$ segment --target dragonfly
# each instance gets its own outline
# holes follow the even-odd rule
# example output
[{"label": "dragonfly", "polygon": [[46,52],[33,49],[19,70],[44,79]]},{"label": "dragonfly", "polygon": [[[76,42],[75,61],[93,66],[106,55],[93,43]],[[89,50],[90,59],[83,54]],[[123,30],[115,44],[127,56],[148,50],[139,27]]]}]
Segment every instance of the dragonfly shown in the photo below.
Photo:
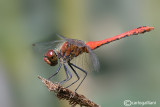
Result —
[{"label": "dragonfly", "polygon": [[[71,86],[80,80],[80,77],[75,69],[75,68],[80,70],[78,71],[82,71],[85,75],[84,76],[77,87],[76,86],[75,93],[85,79],[87,75],[87,71],[79,67],[75,64],[70,61],[73,59],[79,56],[84,53],[86,53],[90,55],[91,57],[91,61],[94,69],[97,70],[98,70],[98,66],[99,64],[98,60],[93,52],[93,50],[94,50],[104,45],[114,41],[119,40],[126,37],[133,35],[144,34],[142,33],[148,32],[154,29],[154,27],[143,26],[139,27],[123,33],[110,38],[98,41],[92,41],[86,42],[86,43],[80,40],[67,38],[63,36],[59,35],[58,36],[63,40],[52,41],[46,44],[50,47],[44,55],[44,61],[51,66],[56,66],[58,63],[59,61],[59,65],[57,71],[52,75],[48,78],[49,80],[53,77],[58,74],[62,66],[63,66],[65,71],[66,77],[67,78],[63,80],[58,83],[62,84],[68,81],[72,78],[72,75],[70,70],[72,70],[75,75],[76,75],[77,79],[69,85],[65,88],[67,88]],[[51,48],[57,43],[62,43],[57,48],[53,49]]]}]

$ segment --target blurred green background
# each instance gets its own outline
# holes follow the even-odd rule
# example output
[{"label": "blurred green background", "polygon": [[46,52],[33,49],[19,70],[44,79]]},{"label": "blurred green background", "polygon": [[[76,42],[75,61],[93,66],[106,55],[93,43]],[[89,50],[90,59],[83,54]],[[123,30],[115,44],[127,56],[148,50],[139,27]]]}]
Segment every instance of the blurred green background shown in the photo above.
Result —
[{"label": "blurred green background", "polygon": [[[40,54],[37,50],[32,47],[33,43],[50,41],[59,39],[55,35],[55,32],[71,38],[87,41],[102,40],[135,28],[146,25],[155,27],[155,30],[141,35],[134,36],[102,46],[102,47],[94,51],[97,55],[100,62],[100,72],[89,72],[88,76],[78,91],[79,92],[103,107],[124,107],[123,100],[140,101],[154,101],[158,102],[153,107],[160,107],[160,56],[160,35],[159,37],[160,29],[160,13],[160,0],[1,0],[0,3],[0,94],[0,106],[3,107],[69,107],[67,101],[60,101],[55,97],[54,93],[50,92],[46,88],[36,76],[40,75],[46,78],[56,71],[57,67],[51,67],[43,61],[43,54]],[[59,79],[62,78],[63,73],[62,73],[55,78]]]}]

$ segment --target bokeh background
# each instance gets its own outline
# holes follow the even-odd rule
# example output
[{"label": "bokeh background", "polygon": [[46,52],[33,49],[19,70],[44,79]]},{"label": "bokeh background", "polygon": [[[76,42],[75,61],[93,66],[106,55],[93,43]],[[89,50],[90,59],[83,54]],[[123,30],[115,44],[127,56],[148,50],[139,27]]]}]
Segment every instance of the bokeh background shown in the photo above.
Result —
[{"label": "bokeh background", "polygon": [[[100,62],[100,72],[89,72],[88,76],[78,91],[79,92],[103,107],[124,107],[123,100],[140,101],[155,101],[158,103],[153,107],[159,107],[160,105],[160,52],[160,35],[159,37],[160,29],[160,1],[158,0],[1,0],[0,3],[0,106],[3,107],[69,107],[67,101],[60,101],[55,97],[54,93],[50,92],[46,88],[36,76],[40,75],[46,78],[56,71],[57,67],[51,67],[43,61],[43,54],[32,47],[32,43],[52,41],[59,39],[55,34],[58,33],[67,37],[86,41],[95,40],[101,40],[144,25],[155,27],[155,30],[141,35],[134,36],[102,46],[102,47],[94,51],[97,55]],[[55,80],[61,80],[64,74],[62,72],[57,76]],[[75,89],[76,85],[70,88]]]}]

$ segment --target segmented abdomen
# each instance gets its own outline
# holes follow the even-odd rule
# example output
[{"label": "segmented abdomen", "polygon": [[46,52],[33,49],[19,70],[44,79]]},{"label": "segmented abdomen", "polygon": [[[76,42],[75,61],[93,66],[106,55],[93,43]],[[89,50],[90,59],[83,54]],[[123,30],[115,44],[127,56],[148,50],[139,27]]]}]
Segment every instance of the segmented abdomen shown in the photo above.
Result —
[{"label": "segmented abdomen", "polygon": [[135,35],[143,33],[148,32],[154,29],[154,27],[143,26],[139,27],[135,29],[129,31],[118,35],[104,40],[98,41],[90,41],[85,44],[93,50],[103,45],[111,42],[117,40],[121,39],[125,37],[128,37],[132,35]]}]

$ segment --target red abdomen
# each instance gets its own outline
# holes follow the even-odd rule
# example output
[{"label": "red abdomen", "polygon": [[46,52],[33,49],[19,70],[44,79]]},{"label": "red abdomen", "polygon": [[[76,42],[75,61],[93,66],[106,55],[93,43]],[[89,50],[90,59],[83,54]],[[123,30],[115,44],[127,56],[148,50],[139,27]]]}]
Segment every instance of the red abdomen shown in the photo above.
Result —
[{"label": "red abdomen", "polygon": [[88,46],[93,50],[103,45],[111,42],[117,40],[121,39],[125,37],[128,37],[132,35],[135,35],[143,33],[148,32],[154,29],[154,27],[140,26],[142,27],[139,27],[135,29],[129,31],[118,35],[104,40],[98,41],[90,41],[85,44]]}]

